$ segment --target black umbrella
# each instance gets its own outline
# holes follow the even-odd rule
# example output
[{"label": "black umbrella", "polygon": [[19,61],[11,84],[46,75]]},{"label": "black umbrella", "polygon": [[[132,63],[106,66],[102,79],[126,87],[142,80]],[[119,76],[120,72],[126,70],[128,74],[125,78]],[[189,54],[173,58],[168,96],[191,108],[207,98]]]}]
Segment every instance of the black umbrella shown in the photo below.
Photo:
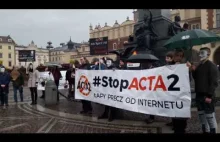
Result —
[{"label": "black umbrella", "polygon": [[137,63],[144,63],[148,61],[153,62],[159,61],[159,59],[155,56],[151,54],[147,53],[140,53],[138,54],[134,52],[133,55],[130,56],[127,60],[128,62]]}]

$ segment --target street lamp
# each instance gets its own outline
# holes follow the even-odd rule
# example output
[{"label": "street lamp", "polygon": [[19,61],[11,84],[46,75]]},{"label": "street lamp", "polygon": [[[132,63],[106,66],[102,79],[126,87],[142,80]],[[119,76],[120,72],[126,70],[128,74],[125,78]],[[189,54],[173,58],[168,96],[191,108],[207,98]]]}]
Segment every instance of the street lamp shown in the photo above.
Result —
[{"label": "street lamp", "polygon": [[46,48],[49,50],[49,63],[51,61],[50,50],[51,49],[54,47],[51,45],[53,43],[50,41],[46,43],[48,44]]}]

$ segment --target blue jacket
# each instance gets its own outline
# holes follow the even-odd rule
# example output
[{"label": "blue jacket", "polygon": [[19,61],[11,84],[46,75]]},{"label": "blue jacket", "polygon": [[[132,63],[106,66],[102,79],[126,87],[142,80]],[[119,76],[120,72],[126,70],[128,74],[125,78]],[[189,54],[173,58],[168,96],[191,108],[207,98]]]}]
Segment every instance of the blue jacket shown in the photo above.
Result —
[{"label": "blue jacket", "polygon": [[[91,70],[99,70],[99,69],[99,65],[96,65],[92,66]],[[105,64],[101,64],[100,67],[101,69],[100,70],[104,70],[107,69],[106,65]]]},{"label": "blue jacket", "polygon": [[0,85],[4,85],[8,86],[10,82],[11,78],[9,73],[5,72],[6,73],[0,73]]}]

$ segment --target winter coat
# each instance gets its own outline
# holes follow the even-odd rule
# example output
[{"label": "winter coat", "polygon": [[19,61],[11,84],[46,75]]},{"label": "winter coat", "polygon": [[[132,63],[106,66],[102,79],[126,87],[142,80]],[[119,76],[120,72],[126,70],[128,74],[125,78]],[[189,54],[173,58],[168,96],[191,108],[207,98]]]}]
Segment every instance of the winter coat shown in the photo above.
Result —
[{"label": "winter coat", "polygon": [[66,72],[66,81],[70,82],[68,83],[70,84],[74,84],[75,82],[75,76],[72,76],[72,74],[75,74],[75,68],[70,68],[72,69],[68,69]]},{"label": "winter coat", "polygon": [[[106,65],[105,64],[101,64],[100,66],[100,70],[104,70],[107,69]],[[99,64],[97,65],[92,66],[91,70],[99,70]]]},{"label": "winter coat", "polygon": [[91,68],[90,69],[90,64],[87,63],[85,64],[80,65],[79,69],[90,70]]},{"label": "winter coat", "polygon": [[24,78],[21,72],[20,73],[20,74],[17,78],[17,79],[13,81],[12,79],[13,85],[15,87],[19,87],[23,85],[24,85]]},{"label": "winter coat", "polygon": [[38,70],[34,70],[33,72],[29,72],[28,75],[29,76],[28,83],[28,87],[37,87],[37,83],[39,79],[39,74]]},{"label": "winter coat", "polygon": [[[215,90],[218,86],[218,81],[219,73],[216,66],[210,61],[208,59],[205,63],[201,63],[196,69],[192,74],[195,82],[195,92],[198,94],[202,94],[207,96],[204,97],[211,97],[215,96]],[[199,97],[203,97],[205,96],[201,96]]]},{"label": "winter coat", "polygon": [[54,80],[60,80],[62,77],[61,73],[59,69],[52,71],[52,73]]},{"label": "winter coat", "polygon": [[8,94],[9,90],[9,85],[11,78],[9,73],[5,72],[6,73],[0,73],[0,85],[5,85],[4,89]]}]

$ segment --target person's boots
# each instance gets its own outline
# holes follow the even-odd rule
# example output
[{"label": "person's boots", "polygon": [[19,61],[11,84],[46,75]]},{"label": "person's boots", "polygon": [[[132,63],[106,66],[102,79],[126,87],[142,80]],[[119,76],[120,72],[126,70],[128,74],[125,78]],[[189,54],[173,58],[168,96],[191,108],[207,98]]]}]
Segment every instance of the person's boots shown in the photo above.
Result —
[{"label": "person's boots", "polygon": [[40,98],[44,99],[45,97],[45,95],[42,95]]},{"label": "person's boots", "polygon": [[210,134],[216,134],[216,129],[214,128],[210,128]]}]

